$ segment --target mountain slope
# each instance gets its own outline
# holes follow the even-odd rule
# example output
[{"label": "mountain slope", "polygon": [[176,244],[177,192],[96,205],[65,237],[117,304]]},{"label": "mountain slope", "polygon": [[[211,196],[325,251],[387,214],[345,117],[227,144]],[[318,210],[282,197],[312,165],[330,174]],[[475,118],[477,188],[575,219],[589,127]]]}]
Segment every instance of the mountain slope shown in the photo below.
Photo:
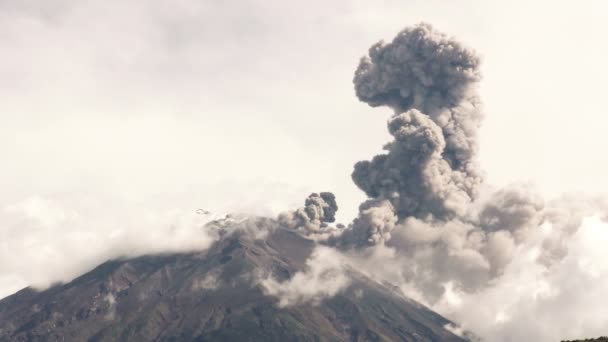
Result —
[{"label": "mountain slope", "polygon": [[147,256],[125,260],[109,261],[69,283],[56,286],[41,292],[25,289],[0,301],[0,341],[107,341],[126,340],[149,341],[449,341],[463,341],[443,327],[450,322],[424,307],[400,296],[390,289],[377,283],[354,271],[349,271],[351,282],[349,287],[335,296],[317,303],[306,303],[280,308],[275,297],[265,295],[261,286],[255,281],[259,270],[269,271],[280,280],[290,279],[298,270],[306,269],[305,262],[315,244],[291,231],[277,229],[263,239],[256,239],[246,232],[227,234],[204,253]]}]

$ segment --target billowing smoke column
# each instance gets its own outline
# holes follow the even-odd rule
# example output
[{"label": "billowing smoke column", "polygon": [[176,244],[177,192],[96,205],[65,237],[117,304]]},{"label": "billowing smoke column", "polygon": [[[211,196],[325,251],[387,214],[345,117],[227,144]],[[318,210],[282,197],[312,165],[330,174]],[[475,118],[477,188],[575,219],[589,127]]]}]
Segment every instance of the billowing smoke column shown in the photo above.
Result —
[{"label": "billowing smoke column", "polygon": [[[371,47],[368,56],[362,58],[353,80],[358,98],[372,106],[389,106],[395,113],[388,123],[388,130],[395,139],[384,147],[387,153],[376,156],[370,161],[361,161],[356,164],[352,177],[357,186],[374,200],[361,206],[362,217],[357,220],[366,220],[365,216],[374,206],[387,207],[386,201],[390,202],[398,219],[413,217],[421,219],[448,219],[463,215],[476,195],[481,179],[476,163],[477,145],[477,129],[481,118],[475,86],[479,78],[479,59],[474,53],[448,37],[433,30],[430,25],[422,24],[401,32],[389,43],[380,42]],[[379,225],[369,230],[369,243],[379,242],[394,226],[391,220],[387,220],[387,226]]]},{"label": "billowing smoke column", "polygon": [[312,193],[305,201],[304,207],[290,212],[285,213],[279,216],[279,222],[290,228],[302,230],[306,234],[319,232],[322,228],[326,228],[328,224],[335,221],[335,215],[338,209],[337,203],[334,194],[330,192],[321,192],[320,194]]},{"label": "billowing smoke column", "polygon": [[[398,265],[393,273],[400,275],[399,281],[411,284],[430,302],[441,297],[447,284],[451,284],[464,291],[475,291],[501,275],[514,257],[517,250],[541,240],[536,262],[548,267],[568,254],[565,242],[577,229],[588,210],[546,203],[523,186],[513,186],[494,192],[486,188],[487,196],[478,199],[482,181],[477,161],[478,141],[477,132],[482,116],[476,90],[480,78],[479,59],[475,53],[454,40],[436,31],[428,24],[420,24],[402,31],[389,43],[380,42],[371,47],[368,56],[362,58],[354,78],[356,94],[360,100],[372,106],[388,106],[395,112],[388,122],[388,130],[394,139],[385,146],[386,153],[375,156],[371,161],[360,161],[355,166],[351,177],[370,199],[360,205],[359,215],[342,235],[338,244],[346,248],[372,246],[386,246],[396,251],[393,261],[376,260],[385,264]],[[551,224],[550,233],[543,236],[542,224]]]},{"label": "billowing smoke column", "polygon": [[[312,194],[301,209],[281,216],[282,223],[326,244],[338,247],[347,262],[378,280],[396,284],[407,294],[445,313],[452,313],[469,325],[506,331],[509,337],[501,340],[512,340],[513,326],[504,322],[529,322],[558,306],[555,297],[569,303],[574,292],[577,299],[590,282],[568,279],[571,271],[584,279],[589,270],[576,257],[587,243],[581,237],[601,234],[584,227],[584,217],[607,211],[606,200],[574,197],[546,202],[526,186],[512,185],[496,191],[483,183],[477,163],[478,143],[477,132],[482,116],[476,90],[480,78],[478,57],[470,50],[425,23],[401,31],[390,43],[376,43],[361,61],[353,79],[358,99],[373,107],[386,106],[394,110],[387,127],[394,140],[384,146],[385,153],[355,164],[352,176],[355,183],[369,198],[360,205],[358,217],[346,228],[329,225],[337,208],[333,196]],[[519,315],[521,305],[541,314]],[[604,298],[608,282],[594,286]],[[483,314],[477,315],[479,302],[483,302]],[[488,340],[496,340],[497,335],[488,334]],[[593,280],[600,273],[593,269]]]},{"label": "billowing smoke column", "polygon": [[439,301],[448,285],[470,293],[485,287],[502,274],[516,256],[517,251],[535,246],[535,263],[548,267],[567,256],[567,239],[576,232],[592,205],[576,208],[570,203],[545,202],[524,186],[511,186],[495,192],[486,186],[481,197],[482,181],[477,163],[478,143],[477,132],[482,116],[476,91],[479,78],[479,59],[473,52],[451,38],[437,32],[427,23],[402,30],[390,43],[376,43],[361,61],[354,78],[356,95],[371,106],[386,106],[394,110],[387,127],[393,138],[384,148],[386,152],[366,161],[356,163],[352,176],[354,183],[370,197],[360,205],[358,217],[345,229],[331,226],[337,207],[334,196],[328,193],[312,194],[307,200],[304,207],[279,217],[282,224],[323,242],[353,253],[359,265],[368,263],[372,273],[380,269],[388,270],[388,280],[413,287],[429,302]]},{"label": "billowing smoke column", "polygon": [[362,59],[356,73],[354,81],[357,97],[372,106],[386,105],[394,109],[396,115],[389,121],[389,130],[396,140],[385,147],[389,153],[375,157],[371,162],[361,162],[356,165],[353,177],[355,183],[371,197],[383,197],[391,200],[400,218],[410,216],[423,217],[431,214],[439,218],[461,214],[474,195],[480,179],[475,160],[477,149],[476,130],[481,118],[474,86],[479,79],[479,59],[470,51],[444,35],[436,32],[428,25],[423,24],[403,31],[390,44],[378,43],[369,50],[369,56]]}]

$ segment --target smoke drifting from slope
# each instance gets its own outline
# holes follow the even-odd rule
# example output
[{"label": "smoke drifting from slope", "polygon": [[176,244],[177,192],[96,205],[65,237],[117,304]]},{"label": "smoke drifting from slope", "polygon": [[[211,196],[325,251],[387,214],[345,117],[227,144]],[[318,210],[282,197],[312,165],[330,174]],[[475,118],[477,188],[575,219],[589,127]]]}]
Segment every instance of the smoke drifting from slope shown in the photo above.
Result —
[{"label": "smoke drifting from slope", "polygon": [[[494,192],[483,186],[477,163],[477,129],[482,118],[475,84],[480,80],[478,59],[473,52],[425,24],[403,30],[391,43],[376,43],[361,61],[354,78],[356,93],[360,100],[372,106],[388,106],[395,111],[387,126],[394,140],[385,146],[386,153],[356,164],[352,176],[355,184],[371,198],[361,206],[359,216],[342,236],[344,246],[376,246],[368,249],[350,251],[351,260],[377,278],[399,284],[404,292],[448,315],[490,340],[505,341],[512,339],[514,331],[525,331],[517,339],[554,340],[583,333],[582,326],[589,322],[587,329],[599,334],[601,325],[590,316],[569,327],[548,332],[526,322],[548,310],[568,310],[558,304],[571,302],[579,306],[585,299],[583,287],[588,287],[591,296],[606,292],[605,283],[586,267],[576,266],[576,256],[569,255],[584,248],[581,242],[589,229],[579,233],[584,217],[606,210],[599,200],[546,202],[524,186],[513,186]],[[582,279],[596,278],[595,286],[563,281],[567,273]],[[471,314],[480,303],[486,307],[477,314]],[[483,198],[477,198],[481,188],[486,194]],[[605,268],[604,264],[595,262],[595,268]],[[582,310],[598,311],[594,306]],[[569,314],[579,316],[581,309]],[[607,235],[594,233],[603,239]]]},{"label": "smoke drifting from slope", "polygon": [[[582,284],[567,282],[574,288],[566,288],[560,283],[568,272],[582,279],[591,279],[597,272],[575,263],[585,245],[589,229],[580,229],[587,216],[607,212],[602,200],[573,198],[547,202],[527,186],[515,185],[496,191],[483,183],[477,161],[478,147],[478,129],[483,116],[477,93],[477,84],[480,80],[479,59],[474,52],[453,39],[436,31],[427,23],[402,30],[390,43],[379,42],[371,47],[368,55],[362,58],[354,78],[355,91],[359,99],[373,107],[386,106],[394,110],[387,129],[394,139],[384,146],[385,153],[357,163],[352,174],[353,181],[370,198],[360,205],[358,217],[338,236],[333,226],[313,224],[315,234],[325,233],[326,243],[338,246],[348,256],[346,261],[379,280],[398,284],[404,293],[463,323],[491,341],[509,341],[509,333],[521,327],[527,332],[519,340],[533,336],[539,340],[554,340],[581,332],[582,324],[559,330],[562,335],[541,331],[522,320],[548,310],[555,310],[556,303],[586,301]],[[606,291],[604,279],[590,290],[594,297]],[[486,301],[488,306],[478,314],[471,314],[474,308]],[[590,316],[591,329],[596,331],[600,324]],[[300,220],[295,226],[306,226],[306,220]],[[597,259],[594,267],[605,268]],[[562,292],[577,299],[565,298]],[[580,315],[580,310],[570,314]]]},{"label": "smoke drifting from slope", "polygon": [[289,280],[282,282],[278,281],[272,277],[261,279],[260,284],[265,293],[279,298],[279,306],[284,307],[309,302],[317,304],[323,299],[332,297],[344,290],[350,285],[350,279],[347,274],[343,257],[334,249],[322,246],[317,246],[307,261],[307,270],[298,272]]},{"label": "smoke drifting from slope", "polygon": [[[346,265],[363,272],[379,281],[398,285],[406,296],[424,303],[490,341],[534,340],[545,341],[579,337],[587,331],[591,335],[600,335],[605,324],[595,317],[604,313],[599,297],[608,291],[607,282],[600,273],[608,267],[599,257],[586,258],[583,251],[589,246],[597,254],[593,239],[606,240],[605,224],[595,222],[593,227],[584,224],[589,216],[607,212],[605,202],[597,199],[574,197],[548,201],[538,196],[529,185],[515,185],[495,190],[483,182],[477,161],[478,147],[478,130],[483,115],[476,87],[480,80],[479,59],[474,52],[453,39],[436,31],[427,23],[402,30],[391,42],[375,44],[361,61],[353,79],[358,98],[373,107],[385,106],[394,111],[386,126],[393,139],[384,146],[385,153],[357,163],[352,174],[353,181],[369,198],[359,206],[359,214],[348,227],[331,225],[337,207],[334,196],[311,194],[304,207],[279,217],[280,224],[327,245],[337,247],[336,253],[328,253],[322,261],[317,254],[309,260],[308,270],[283,283],[268,281],[265,285],[266,293],[280,298],[279,305],[295,305],[302,302],[319,300],[335,295],[333,277],[326,281],[319,275]],[[554,318],[562,323],[558,330],[547,320],[542,327],[535,323],[538,316]],[[570,306],[578,310],[556,315]]]},{"label": "smoke drifting from slope", "polygon": [[[445,294],[445,284],[449,283],[469,292],[488,286],[493,279],[502,275],[520,247],[536,234],[542,225],[552,225],[552,232],[540,246],[538,261],[548,267],[568,254],[564,240],[574,233],[589,210],[561,204],[547,207],[544,200],[523,186],[513,186],[494,192],[483,186],[477,161],[478,139],[477,131],[483,116],[477,93],[477,84],[480,79],[479,59],[474,52],[452,38],[436,31],[426,23],[402,30],[390,43],[379,42],[371,47],[368,55],[362,58],[354,78],[355,91],[360,100],[372,106],[388,106],[395,112],[388,122],[388,129],[394,139],[385,146],[386,153],[356,164],[352,176],[354,181],[371,199],[361,205],[359,216],[342,236],[342,246],[370,246],[382,244],[396,249],[401,281],[412,284],[421,291],[425,300],[433,304]],[[487,194],[478,199],[481,188]]]}]

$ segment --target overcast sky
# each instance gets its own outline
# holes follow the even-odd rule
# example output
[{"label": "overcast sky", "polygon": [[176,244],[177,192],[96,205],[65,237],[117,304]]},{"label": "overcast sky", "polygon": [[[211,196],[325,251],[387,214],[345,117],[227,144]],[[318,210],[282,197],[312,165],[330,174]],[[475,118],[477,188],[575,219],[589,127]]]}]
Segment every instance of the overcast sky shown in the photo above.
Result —
[{"label": "overcast sky", "polygon": [[[50,254],[59,265],[67,259],[53,238],[66,233],[65,217],[79,216],[79,224],[68,231],[95,235],[98,217],[108,221],[102,231],[137,226],[139,213],[192,211],[201,206],[218,212],[235,211],[272,214],[300,205],[311,191],[332,191],[338,196],[340,221],[350,222],[364,196],[350,180],[353,164],[379,152],[379,147],[389,139],[385,127],[389,109],[373,109],[355,99],[352,83],[354,69],[369,46],[381,39],[390,39],[403,27],[425,20],[476,49],[483,58],[481,90],[486,115],[481,132],[481,163],[489,183],[498,186],[522,181],[532,183],[549,198],[567,192],[602,193],[608,191],[608,140],[604,90],[608,81],[607,5],[602,1],[523,1],[493,2],[478,0],[448,1],[364,1],[184,0],[84,1],[0,0],[0,159],[4,162],[0,171],[0,233],[0,297],[35,281],[25,270],[47,269]],[[26,211],[36,222],[14,218],[18,210]]]},{"label": "overcast sky", "polygon": [[486,1],[327,1],[298,2],[245,0],[235,1],[17,1],[0,0],[0,100],[2,117],[0,155],[5,162],[0,172],[1,200],[9,202],[32,196],[70,192],[103,193],[135,199],[185,194],[210,207],[278,211],[301,202],[309,191],[334,190],[341,205],[341,219],[348,221],[363,197],[349,179],[353,163],[375,153],[388,138],[384,126],[389,115],[357,102],[352,89],[352,74],[360,56],[377,40],[389,39],[404,26],[425,20],[465,42],[483,55],[482,93],[487,115],[481,131],[482,164],[490,183],[499,185],[528,180],[550,195],[574,191],[608,191],[608,156],[602,149],[608,142],[603,90],[608,78],[605,61],[608,57],[606,6],[600,1],[513,1],[491,4]]}]

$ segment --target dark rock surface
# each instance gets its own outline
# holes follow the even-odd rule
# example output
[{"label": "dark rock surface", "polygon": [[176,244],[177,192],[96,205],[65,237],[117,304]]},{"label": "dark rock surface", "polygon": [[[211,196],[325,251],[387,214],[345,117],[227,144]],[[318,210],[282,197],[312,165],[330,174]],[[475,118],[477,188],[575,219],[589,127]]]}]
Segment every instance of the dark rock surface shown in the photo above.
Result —
[{"label": "dark rock surface", "polygon": [[410,300],[356,272],[351,272],[352,283],[345,291],[316,305],[311,303],[279,308],[276,298],[265,295],[255,280],[255,270],[270,270],[277,279],[288,279],[296,272],[305,268],[305,262],[315,244],[291,231],[277,229],[263,239],[254,239],[251,234],[237,233],[228,234],[203,253],[147,256],[130,259],[109,261],[66,284],[57,285],[40,293],[27,288],[0,301],[0,341],[464,341],[444,328],[449,321],[419,304]]}]

